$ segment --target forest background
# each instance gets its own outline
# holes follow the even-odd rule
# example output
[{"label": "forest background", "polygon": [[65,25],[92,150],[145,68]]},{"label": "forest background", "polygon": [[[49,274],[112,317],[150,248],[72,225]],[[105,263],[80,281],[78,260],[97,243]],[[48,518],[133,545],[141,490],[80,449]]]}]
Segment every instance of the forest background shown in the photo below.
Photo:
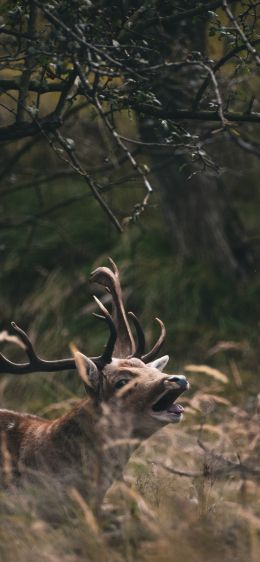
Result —
[{"label": "forest background", "polygon": [[[112,559],[179,560],[259,560],[260,507],[257,428],[259,364],[259,156],[260,103],[259,98],[259,1],[203,1],[69,1],[2,1],[0,5],[0,120],[1,166],[0,172],[1,350],[12,359],[22,360],[23,352],[7,342],[11,319],[27,331],[43,358],[67,357],[72,342],[87,355],[99,354],[107,334],[91,315],[95,310],[88,279],[91,271],[112,256],[120,270],[127,309],[135,312],[142,321],[149,345],[156,336],[155,316],[163,319],[168,332],[164,352],[170,354],[170,370],[186,370],[192,382],[182,429],[167,428],[137,452],[111,502],[117,515],[111,524],[117,539],[107,535],[74,498],[77,526],[64,511],[60,531],[39,519],[32,498],[20,497],[19,508],[2,517],[2,560],[101,560]],[[71,372],[53,375],[0,376],[1,406],[53,417],[67,409],[83,392],[79,380]],[[3,496],[4,507],[11,499]]]}]

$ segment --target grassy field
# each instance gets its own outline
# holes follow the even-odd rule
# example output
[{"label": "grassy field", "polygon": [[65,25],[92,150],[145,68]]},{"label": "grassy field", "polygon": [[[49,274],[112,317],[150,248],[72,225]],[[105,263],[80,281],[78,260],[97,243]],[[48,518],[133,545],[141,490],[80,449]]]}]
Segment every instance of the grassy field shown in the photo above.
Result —
[{"label": "grassy field", "polygon": [[[141,445],[132,457],[125,471],[123,480],[114,484],[104,501],[102,520],[96,520],[94,514],[75,488],[68,489],[66,497],[60,494],[55,482],[44,476],[39,485],[27,484],[25,489],[11,489],[7,492],[1,491],[0,532],[0,558],[2,562],[81,561],[112,562],[142,560],[149,562],[220,561],[257,562],[259,558],[260,504],[259,435],[259,399],[233,360],[227,373],[201,366],[185,365],[192,386],[190,393],[180,401],[186,406],[185,420],[178,426],[167,426]],[[35,403],[32,398],[31,408],[48,417],[53,417],[68,408],[74,394],[68,398],[68,389],[54,377],[50,385],[58,400],[44,409],[32,408]],[[10,376],[1,387],[2,403],[14,387]]]},{"label": "grassy field", "polygon": [[[256,306],[259,290],[255,275],[246,281],[235,282],[210,264],[180,261],[173,253],[158,209],[149,211],[146,230],[130,229],[119,239],[113,235],[90,200],[87,206],[73,205],[65,215],[57,213],[38,223],[37,228],[5,231],[2,244],[1,293],[0,297],[2,328],[7,330],[12,319],[28,331],[39,353],[47,359],[68,356],[70,342],[89,355],[100,354],[107,332],[91,315],[95,311],[88,279],[91,269],[107,263],[107,256],[111,255],[120,268],[127,308],[137,313],[145,329],[148,345],[157,337],[155,316],[162,318],[167,328],[167,341],[163,352],[171,356],[169,372],[185,371],[191,382],[191,389],[181,401],[186,407],[184,422],[178,426],[167,426],[139,447],[126,468],[123,481],[115,484],[106,497],[102,520],[98,521],[75,489],[68,490],[66,499],[57,492],[55,483],[44,478],[40,486],[1,492],[0,515],[0,562],[81,562],[85,561],[102,562],[140,561],[151,562],[259,562],[260,505],[259,470],[259,396],[257,390],[259,367],[257,336],[258,320]],[[34,413],[52,418],[67,410],[73,401],[83,396],[82,386],[76,375],[69,373],[52,375],[2,376],[0,383],[1,407]],[[18,197],[10,206],[17,208],[22,217],[30,215],[35,201]],[[69,196],[82,187],[66,182],[47,195],[55,202],[60,188]],[[3,344],[0,349],[14,360],[23,360],[23,353]]]}]

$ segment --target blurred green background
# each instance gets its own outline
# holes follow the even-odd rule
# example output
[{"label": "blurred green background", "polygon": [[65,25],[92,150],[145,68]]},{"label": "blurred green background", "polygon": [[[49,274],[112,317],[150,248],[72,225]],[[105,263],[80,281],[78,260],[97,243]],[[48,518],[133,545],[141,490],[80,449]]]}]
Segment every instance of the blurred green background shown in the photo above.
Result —
[{"label": "blurred green background", "polygon": [[[106,339],[106,329],[91,315],[96,309],[91,294],[100,290],[90,286],[88,280],[90,272],[98,265],[108,265],[108,255],[113,258],[120,269],[127,309],[135,312],[143,324],[149,345],[157,336],[157,327],[154,317],[162,318],[167,328],[167,340],[164,351],[171,356],[171,369],[179,369],[186,362],[196,362],[228,367],[228,360],[233,357],[243,369],[246,380],[255,381],[255,373],[258,367],[259,281],[256,270],[257,254],[254,247],[254,266],[243,275],[231,274],[228,267],[216,260],[215,250],[182,256],[169,227],[161,199],[160,186],[156,186],[151,206],[146,210],[141,222],[127,224],[123,234],[118,234],[89,193],[84,181],[60,170],[64,177],[56,179],[57,170],[47,149],[36,145],[23,163],[22,176],[17,191],[15,174],[9,176],[7,194],[2,197],[2,216],[9,227],[3,227],[1,233],[1,328],[8,330],[10,321],[14,320],[29,333],[39,353],[45,358],[57,358],[69,355],[69,344],[73,342],[86,354],[93,355],[100,352]],[[238,177],[230,171],[227,185],[233,204],[243,221],[245,229],[253,231],[257,228],[259,195],[258,162],[252,157],[244,157],[239,153],[241,166]],[[70,373],[53,375],[33,375],[18,379],[9,375],[3,403],[24,409],[28,401],[28,385],[30,385],[30,408],[35,412],[44,401],[42,390],[45,389],[47,402],[52,401],[56,391],[55,384],[66,380],[66,387],[79,391],[77,377]],[[130,208],[134,200],[140,198],[141,181],[126,182],[119,188],[114,188],[107,196],[110,206],[121,209]],[[233,348],[211,355],[210,350],[221,341],[234,342]],[[108,181],[112,182],[125,175],[122,167],[109,170]],[[94,143],[90,152],[86,150],[88,160],[95,157],[95,142],[98,148],[100,140],[98,129],[92,137]],[[23,355],[8,344],[3,347],[4,353],[21,360]],[[228,156],[218,153],[218,159],[233,161],[237,156],[229,144]],[[206,221],[203,211],[195,220],[193,227],[196,231],[196,221]],[[78,142],[84,143],[84,137],[78,134]],[[14,397],[13,384],[18,390]],[[189,189],[197,188],[190,182]],[[54,180],[48,179],[54,173]],[[106,175],[102,172],[102,182]]]}]

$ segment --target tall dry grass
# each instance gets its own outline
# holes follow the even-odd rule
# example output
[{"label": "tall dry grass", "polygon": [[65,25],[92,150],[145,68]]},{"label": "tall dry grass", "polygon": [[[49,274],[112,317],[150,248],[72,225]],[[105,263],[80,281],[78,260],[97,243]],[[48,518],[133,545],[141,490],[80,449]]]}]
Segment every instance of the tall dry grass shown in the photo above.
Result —
[{"label": "tall dry grass", "polygon": [[[42,475],[36,485],[33,479],[21,488],[10,487],[8,491],[1,490],[0,519],[0,562],[62,562],[119,562],[123,561],[166,562],[234,562],[258,562],[260,553],[259,536],[260,532],[259,397],[247,393],[245,388],[233,402],[228,391],[229,382],[224,373],[201,366],[197,368],[193,365],[186,369],[191,373],[197,370],[193,393],[182,400],[186,405],[185,421],[179,426],[167,426],[141,445],[131,458],[121,481],[114,484],[108,493],[102,508],[102,517],[97,520],[90,508],[76,487],[67,489],[65,494],[48,475]],[[69,406],[63,402],[49,408],[48,415]],[[240,382],[236,381],[235,385],[243,384],[243,375]]]}]

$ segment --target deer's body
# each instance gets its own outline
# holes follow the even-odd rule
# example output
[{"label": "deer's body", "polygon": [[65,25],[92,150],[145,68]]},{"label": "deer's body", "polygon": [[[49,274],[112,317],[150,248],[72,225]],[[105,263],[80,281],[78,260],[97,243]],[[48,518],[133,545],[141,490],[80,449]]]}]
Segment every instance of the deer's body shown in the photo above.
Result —
[{"label": "deer's body", "polygon": [[[183,375],[167,375],[162,372],[169,358],[167,356],[154,360],[154,356],[160,347],[166,333],[162,324],[162,334],[151,352],[143,356],[144,337],[137,319],[134,319],[138,335],[138,349],[133,351],[133,336],[129,337],[130,332],[122,302],[117,270],[113,273],[105,268],[100,268],[95,273],[99,278],[99,283],[110,285],[111,292],[114,297],[114,321],[100,302],[99,305],[110,328],[110,338],[102,357],[91,359],[76,351],[71,362],[75,364],[84,383],[88,397],[78,402],[69,412],[55,420],[46,420],[36,416],[4,410],[0,410],[2,484],[12,483],[44,474],[49,474],[65,487],[76,486],[88,500],[95,497],[95,503],[100,504],[104,494],[115,478],[119,477],[132,451],[142,440],[147,438],[165,424],[181,421],[183,408],[174,402],[189,385]],[[26,371],[31,372],[33,367],[48,370],[56,362],[46,363],[37,357],[26,335],[20,329],[15,328],[25,345],[31,363],[21,365],[21,374]],[[2,358],[4,366],[9,366],[10,372],[19,372],[19,365],[8,362],[7,358]],[[121,318],[121,322],[117,322],[117,314]],[[69,360],[64,360],[65,369]],[[118,334],[117,324],[121,330]],[[112,356],[116,352],[119,356]]]},{"label": "deer's body", "polygon": [[[58,483],[65,487],[76,486],[86,498],[93,495],[93,490],[90,485],[93,474],[93,469],[97,466],[98,454],[101,450],[101,443],[99,443],[98,421],[89,399],[83,399],[70,412],[55,420],[48,420],[28,414],[22,414],[6,410],[0,410],[0,423],[2,459],[2,485],[19,485],[26,482],[39,481],[47,474],[50,479],[54,478]],[[102,495],[106,492],[104,488]]]},{"label": "deer's body", "polygon": [[[41,468],[44,470],[52,471],[58,474],[60,465],[64,466],[68,463],[77,463],[79,455],[75,453],[80,450],[80,441],[82,438],[82,429],[80,425],[80,415],[78,412],[78,408],[74,408],[71,412],[55,420],[47,420],[40,417],[27,414],[22,414],[6,410],[0,410],[0,430],[4,443],[2,448],[6,450],[7,458],[11,459],[12,470],[13,474],[18,478],[22,476],[28,468],[33,470]],[[84,408],[85,425],[87,425],[87,415],[88,409]],[[84,404],[81,402],[81,410]]]}]

